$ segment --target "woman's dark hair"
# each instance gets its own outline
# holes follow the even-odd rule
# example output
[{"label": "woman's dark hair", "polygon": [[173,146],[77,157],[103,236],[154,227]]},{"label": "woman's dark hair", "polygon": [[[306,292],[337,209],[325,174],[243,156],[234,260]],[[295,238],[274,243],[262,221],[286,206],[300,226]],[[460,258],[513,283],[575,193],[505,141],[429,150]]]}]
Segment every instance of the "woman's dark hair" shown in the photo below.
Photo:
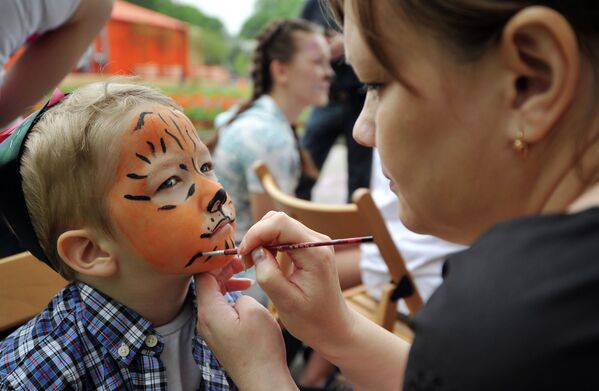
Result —
[{"label": "woman's dark hair", "polygon": [[[528,6],[538,5],[552,8],[564,16],[572,26],[576,34],[581,50],[590,60],[596,60],[599,31],[599,2],[595,0],[579,0],[575,1],[559,0],[535,1],[517,0],[392,0],[390,5],[416,25],[427,28],[441,38],[457,57],[466,60],[474,60],[478,58],[499,41],[505,24],[518,12]],[[370,48],[381,64],[391,71],[390,62],[381,45],[380,33],[374,20],[373,5],[376,0],[351,0],[360,30]],[[336,20],[341,24],[343,17],[343,0],[327,0],[328,6]]]},{"label": "woman's dark hair", "polygon": [[[530,6],[543,6],[553,9],[561,14],[568,21],[576,35],[581,52],[592,64],[597,80],[599,68],[599,0],[548,0],[544,1],[524,0],[386,0],[395,12],[410,21],[413,25],[423,27],[434,34],[457,60],[473,61],[479,58],[489,49],[498,43],[506,23],[521,10]],[[320,0],[325,3],[332,15],[339,25],[343,24],[343,7],[345,1],[351,1],[357,25],[366,43],[376,58],[391,75],[395,74],[388,55],[385,51],[380,36],[381,23],[377,24],[374,17],[373,4],[384,0]],[[582,165],[579,165],[581,177],[587,183],[599,181],[599,173],[595,170],[589,170],[590,175],[583,175]],[[597,136],[593,136],[594,140],[582,141],[577,150],[581,151],[596,141]]]}]

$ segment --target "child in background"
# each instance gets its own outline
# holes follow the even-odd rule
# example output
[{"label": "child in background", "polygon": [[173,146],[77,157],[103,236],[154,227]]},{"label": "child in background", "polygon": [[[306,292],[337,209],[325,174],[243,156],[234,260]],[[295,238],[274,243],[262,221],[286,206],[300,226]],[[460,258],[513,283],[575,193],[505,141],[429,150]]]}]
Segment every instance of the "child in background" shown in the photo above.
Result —
[{"label": "child in background", "polygon": [[[240,263],[229,256],[205,257],[201,252],[234,247],[235,211],[231,201],[213,173],[210,154],[190,122],[171,99],[152,89],[134,84],[96,83],[80,89],[65,97],[54,96],[49,103],[14,129],[4,132],[0,146],[0,175],[3,179],[0,195],[2,213],[28,250],[72,282],[55,296],[47,308],[0,343],[0,389],[167,389],[214,390],[237,389],[194,328],[197,310],[192,275],[210,270],[233,274],[241,270]],[[237,280],[239,289],[245,289],[250,282]]]}]

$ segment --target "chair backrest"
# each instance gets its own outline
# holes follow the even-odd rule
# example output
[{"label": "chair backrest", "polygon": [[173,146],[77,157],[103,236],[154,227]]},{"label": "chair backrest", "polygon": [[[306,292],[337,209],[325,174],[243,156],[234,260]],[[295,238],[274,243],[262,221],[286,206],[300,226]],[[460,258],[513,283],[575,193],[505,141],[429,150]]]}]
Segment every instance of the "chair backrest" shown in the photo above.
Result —
[{"label": "chair backrest", "polygon": [[13,328],[27,321],[39,313],[50,301],[55,294],[68,283],[54,271],[36,258],[30,252],[24,252],[0,259],[0,332]]},{"label": "chair backrest", "polygon": [[375,243],[389,270],[392,281],[412,293],[403,297],[409,310],[413,315],[422,305],[422,300],[405,266],[404,261],[387,229],[383,216],[374,202],[368,189],[359,189],[354,192],[351,204],[327,204],[308,201],[297,198],[281,191],[265,163],[259,161],[254,164],[254,170],[258,176],[265,191],[270,197],[277,209],[300,221],[310,228],[327,235],[334,239],[338,238],[373,235]]}]

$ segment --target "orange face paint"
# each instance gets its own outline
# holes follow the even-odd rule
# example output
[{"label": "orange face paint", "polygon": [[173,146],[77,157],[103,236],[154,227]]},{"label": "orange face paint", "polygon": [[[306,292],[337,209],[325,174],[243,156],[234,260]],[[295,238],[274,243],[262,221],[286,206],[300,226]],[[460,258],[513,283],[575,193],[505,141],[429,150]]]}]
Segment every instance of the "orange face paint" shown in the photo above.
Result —
[{"label": "orange face paint", "polygon": [[209,151],[199,138],[191,122],[180,112],[164,106],[158,105],[145,107],[134,115],[132,124],[122,136],[116,179],[109,192],[111,217],[121,232],[144,259],[162,272],[181,274],[192,274],[212,270],[223,266],[231,260],[232,256],[199,257],[201,252],[234,247],[235,211],[232,202],[214,175]]}]

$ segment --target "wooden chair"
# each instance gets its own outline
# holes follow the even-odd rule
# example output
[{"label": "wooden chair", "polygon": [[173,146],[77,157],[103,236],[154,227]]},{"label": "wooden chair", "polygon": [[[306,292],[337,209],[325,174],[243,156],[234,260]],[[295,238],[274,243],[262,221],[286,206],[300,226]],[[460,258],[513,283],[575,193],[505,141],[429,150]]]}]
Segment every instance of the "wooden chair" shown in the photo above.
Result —
[{"label": "wooden chair", "polygon": [[68,283],[55,272],[28,252],[24,252],[0,259],[0,335],[4,335],[8,331],[24,323],[39,313],[50,301],[55,294]]},{"label": "wooden chair", "polygon": [[346,302],[357,311],[388,330],[410,341],[412,337],[412,333],[405,323],[405,319],[400,320],[397,311],[397,302],[400,298],[404,300],[411,314],[415,313],[422,305],[422,300],[386,227],[385,222],[368,189],[359,189],[354,192],[351,204],[325,204],[302,200],[281,191],[267,166],[262,162],[256,162],[254,169],[260,180],[265,191],[270,197],[277,210],[284,212],[310,228],[334,238],[351,237],[373,235],[375,243],[390,272],[391,280],[383,289],[381,298],[378,302],[369,295],[364,284],[343,291]]}]

